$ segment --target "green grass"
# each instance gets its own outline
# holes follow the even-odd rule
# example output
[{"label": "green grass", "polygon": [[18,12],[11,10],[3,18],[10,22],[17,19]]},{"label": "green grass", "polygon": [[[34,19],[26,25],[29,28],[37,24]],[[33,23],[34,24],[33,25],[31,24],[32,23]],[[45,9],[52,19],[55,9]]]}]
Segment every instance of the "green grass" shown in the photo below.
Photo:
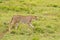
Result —
[{"label": "green grass", "polygon": [[60,40],[60,0],[0,0],[0,37],[2,32],[3,33],[8,27],[8,24],[10,21],[13,15],[18,15],[16,14],[21,15],[26,15],[24,16],[30,15],[34,15],[32,16],[36,15],[40,18],[37,20],[32,21],[33,26],[34,24],[35,29],[32,31],[33,30],[29,28],[27,24],[19,24],[19,26],[17,30],[13,29],[11,33],[8,33],[4,34],[3,38],[0,38],[0,40]]}]

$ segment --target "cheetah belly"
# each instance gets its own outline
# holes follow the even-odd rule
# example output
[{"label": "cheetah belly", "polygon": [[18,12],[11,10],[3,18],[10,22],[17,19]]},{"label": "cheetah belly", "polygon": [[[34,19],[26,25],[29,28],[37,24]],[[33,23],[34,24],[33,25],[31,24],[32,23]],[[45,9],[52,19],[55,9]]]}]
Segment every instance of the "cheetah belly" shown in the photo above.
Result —
[{"label": "cheetah belly", "polygon": [[28,21],[26,20],[22,20],[19,22],[26,24],[24,23],[28,23]]}]

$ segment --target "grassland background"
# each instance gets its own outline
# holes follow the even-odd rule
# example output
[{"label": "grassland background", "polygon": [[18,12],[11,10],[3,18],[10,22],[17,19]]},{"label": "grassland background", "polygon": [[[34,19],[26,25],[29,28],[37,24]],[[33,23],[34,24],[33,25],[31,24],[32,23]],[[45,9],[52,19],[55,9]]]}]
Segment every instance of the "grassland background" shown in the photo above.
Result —
[{"label": "grassland background", "polygon": [[[1,34],[0,37],[2,35],[1,32],[2,34],[4,30],[5,31],[7,28],[8,24],[10,21],[13,15],[18,15],[16,14],[21,15],[27,15],[25,16],[30,15],[34,15],[32,16],[36,15],[40,18],[36,21],[34,21],[36,20],[32,21],[32,23],[35,27],[34,33],[33,31],[29,31],[32,29],[28,30],[29,29],[27,25],[21,24],[19,26],[18,30],[13,29],[15,30],[13,30],[13,34],[9,34],[9,33],[4,34],[3,38],[1,39],[0,40],[60,40],[60,0],[0,0],[0,34]],[[15,32],[15,33],[14,34],[14,32]]]}]

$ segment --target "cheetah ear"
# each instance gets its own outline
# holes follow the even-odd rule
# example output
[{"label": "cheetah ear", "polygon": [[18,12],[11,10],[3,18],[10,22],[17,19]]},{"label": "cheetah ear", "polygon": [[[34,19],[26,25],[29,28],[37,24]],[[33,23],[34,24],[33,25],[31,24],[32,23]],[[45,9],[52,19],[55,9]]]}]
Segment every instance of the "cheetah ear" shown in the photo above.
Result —
[{"label": "cheetah ear", "polygon": [[35,15],[38,21],[39,17],[39,16]]}]

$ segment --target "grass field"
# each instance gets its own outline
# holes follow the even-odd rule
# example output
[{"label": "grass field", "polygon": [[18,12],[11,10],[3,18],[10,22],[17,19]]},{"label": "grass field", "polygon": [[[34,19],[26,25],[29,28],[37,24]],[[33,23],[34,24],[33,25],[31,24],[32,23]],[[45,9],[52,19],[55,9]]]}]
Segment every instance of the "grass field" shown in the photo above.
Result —
[{"label": "grass field", "polygon": [[[0,40],[60,40],[60,0],[0,0],[0,38],[1,36]],[[19,24],[19,26],[17,30],[14,29],[13,28],[11,33],[4,33],[8,27],[8,23],[9,23],[13,15],[18,15],[16,14],[21,15],[25,15],[23,16],[32,15],[34,16],[35,15],[39,17],[39,19],[37,20],[32,21],[33,26],[34,24],[35,30],[32,31],[32,29],[29,29],[28,25],[24,24]]]}]

